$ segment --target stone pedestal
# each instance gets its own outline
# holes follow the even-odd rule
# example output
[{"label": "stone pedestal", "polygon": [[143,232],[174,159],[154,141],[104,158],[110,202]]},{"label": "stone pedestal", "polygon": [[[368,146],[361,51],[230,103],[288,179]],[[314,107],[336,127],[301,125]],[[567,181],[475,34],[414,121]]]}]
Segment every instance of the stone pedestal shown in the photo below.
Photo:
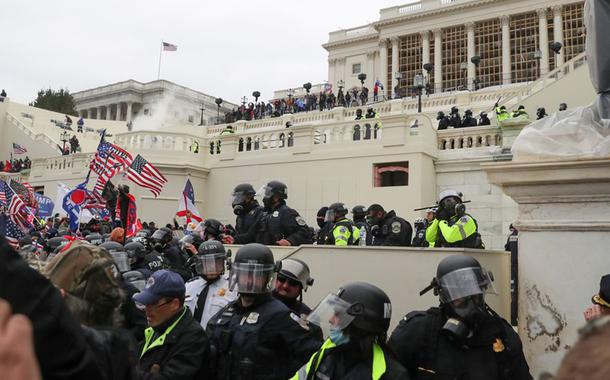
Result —
[{"label": "stone pedestal", "polygon": [[514,141],[521,131],[524,128],[530,123],[530,119],[516,119],[510,118],[498,124],[502,131],[502,147],[503,151],[509,151]]},{"label": "stone pedestal", "polygon": [[501,186],[504,192],[518,204],[518,216],[515,225],[519,231],[519,333],[524,345],[524,351],[535,379],[543,371],[556,371],[566,350],[572,346],[578,337],[577,330],[584,325],[583,310],[591,304],[591,296],[598,291],[600,276],[610,272],[609,256],[610,238],[610,157],[601,159],[571,160],[544,162],[517,162],[497,164],[483,164],[490,183]]}]

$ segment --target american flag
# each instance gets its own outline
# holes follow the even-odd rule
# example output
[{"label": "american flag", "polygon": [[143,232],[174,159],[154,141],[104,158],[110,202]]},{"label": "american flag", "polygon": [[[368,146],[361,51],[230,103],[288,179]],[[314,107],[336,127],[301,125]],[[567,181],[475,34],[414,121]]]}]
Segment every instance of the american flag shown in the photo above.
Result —
[{"label": "american flag", "polygon": [[0,180],[0,205],[2,205],[6,204],[6,196],[4,188],[6,184],[3,180]]},{"label": "american flag", "polygon": [[25,228],[28,224],[28,210],[26,205],[19,195],[16,194],[10,186],[9,184],[5,183],[3,185],[3,192],[5,195],[8,205],[7,209],[7,213],[11,221],[20,227]]},{"label": "american flag", "polygon": [[160,193],[163,186],[168,180],[152,165],[141,156],[138,154],[131,164],[128,170],[127,175],[128,178],[137,184],[148,189],[157,197]]},{"label": "american flag", "polygon": [[13,142],[12,146],[13,146],[14,155],[15,154],[23,154],[27,152],[27,149],[24,147],[18,144]]},{"label": "american flag", "polygon": [[117,146],[103,140],[99,145],[96,153],[90,165],[90,169],[98,175],[98,180],[97,180],[93,191],[96,196],[102,194],[104,186],[109,179],[116,174],[127,169],[132,162],[132,156],[126,151]]},{"label": "american flag", "polygon": [[34,191],[31,185],[27,182],[21,183],[14,180],[10,179],[8,184],[11,190],[18,194],[19,196],[27,206],[37,209],[39,205],[34,195]]},{"label": "american flag", "polygon": [[18,249],[19,245],[18,243],[20,239],[24,237],[25,235],[9,218],[6,214],[0,214],[0,235],[4,235],[10,245],[16,250]]},{"label": "american flag", "polygon": [[163,51],[177,51],[177,45],[172,44],[164,42],[162,42],[163,46]]}]

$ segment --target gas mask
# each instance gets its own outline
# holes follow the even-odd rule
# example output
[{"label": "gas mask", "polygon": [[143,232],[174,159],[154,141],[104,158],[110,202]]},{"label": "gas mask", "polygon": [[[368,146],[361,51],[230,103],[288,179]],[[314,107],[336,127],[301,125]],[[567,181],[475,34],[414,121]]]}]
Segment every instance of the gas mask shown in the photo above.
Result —
[{"label": "gas mask", "polygon": [[273,197],[264,197],[263,200],[264,207],[266,211],[272,211],[273,205]]},{"label": "gas mask", "polygon": [[461,345],[465,344],[467,339],[473,335],[473,329],[484,320],[487,314],[483,295],[481,294],[464,298],[461,303],[457,305],[453,303],[444,305],[445,312],[450,316],[443,327],[441,332]]},{"label": "gas mask", "polygon": [[162,253],[164,248],[164,244],[163,244],[159,241],[154,241],[153,245],[153,249],[158,252],[161,253]]},{"label": "gas mask", "polygon": [[238,216],[245,214],[245,207],[241,204],[235,204],[237,205],[233,205],[233,213]]},{"label": "gas mask", "polygon": [[376,225],[378,225],[381,220],[379,217],[371,215],[367,215],[366,218],[366,222],[372,227]]}]

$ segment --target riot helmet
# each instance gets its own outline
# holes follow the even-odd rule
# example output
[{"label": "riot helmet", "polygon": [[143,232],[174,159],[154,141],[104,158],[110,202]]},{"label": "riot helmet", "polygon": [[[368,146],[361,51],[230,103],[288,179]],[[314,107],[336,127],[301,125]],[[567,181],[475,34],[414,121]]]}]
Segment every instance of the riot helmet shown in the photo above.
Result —
[{"label": "riot helmet", "polygon": [[335,330],[344,330],[350,325],[362,331],[373,334],[385,334],[389,327],[392,309],[390,299],[384,291],[374,285],[364,282],[353,282],[341,287],[337,293],[332,293],[326,296],[306,319],[324,329]]},{"label": "riot helmet", "polygon": [[325,217],[328,210],[328,207],[324,206],[318,210],[316,218],[316,222],[320,228],[323,228],[326,222],[325,221]]},{"label": "riot helmet", "polygon": [[445,116],[445,115],[443,111],[439,111],[438,110],[436,119],[438,120],[442,120]]},{"label": "riot helmet", "polygon": [[109,252],[122,251],[124,251],[124,246],[121,244],[117,242],[113,241],[107,241],[99,245],[100,247],[105,249]]},{"label": "riot helmet", "polygon": [[453,189],[449,189],[441,192],[439,196],[437,215],[443,220],[448,219],[457,214],[456,207],[459,205],[463,205],[462,200],[462,194]]},{"label": "riot helmet", "polygon": [[348,212],[348,210],[343,203],[339,202],[337,202],[330,205],[326,213],[324,221],[327,222],[333,222],[337,220],[335,219],[345,216]]},{"label": "riot helmet", "polygon": [[122,274],[122,276],[125,282],[129,283],[138,289],[138,291],[142,291],[145,287],[146,283],[146,279],[144,275],[144,274],[139,271],[131,270],[133,271],[128,271]]},{"label": "riot helmet", "polygon": [[472,110],[468,109],[467,110],[466,109],[464,113],[465,115],[466,116],[472,116],[473,112],[472,114]]},{"label": "riot helmet", "polygon": [[271,181],[261,188],[258,193],[263,197],[263,202],[266,209],[270,211],[273,206],[273,200],[274,196],[278,196],[281,201],[287,199],[287,187],[283,182],[275,181]]},{"label": "riot helmet", "polygon": [[133,241],[124,245],[124,249],[127,253],[131,264],[133,264],[144,258],[147,252],[145,246],[139,242]]},{"label": "riot helmet", "polygon": [[458,113],[459,111],[459,110],[456,106],[452,106],[454,107],[451,107],[450,113],[453,115]]},{"label": "riot helmet", "polygon": [[237,285],[237,291],[241,294],[261,294],[268,293],[271,289],[273,284],[274,276],[278,266],[274,262],[273,252],[267,246],[257,243],[251,243],[245,245],[238,250],[236,254],[235,259],[231,265],[230,286],[232,289]]},{"label": "riot helmet", "polygon": [[195,230],[199,232],[201,238],[205,241],[218,238],[224,232],[224,227],[222,223],[216,219],[210,218],[199,224]]},{"label": "riot helmet", "polygon": [[559,111],[563,111],[567,110],[567,104],[563,102],[561,103],[560,103],[559,107]]},{"label": "riot helmet", "polygon": [[104,239],[102,235],[98,233],[92,233],[88,235],[87,235],[85,239],[85,240],[91,244],[98,246],[102,244],[104,241]]},{"label": "riot helmet", "polygon": [[198,253],[193,259],[195,260],[195,273],[196,273],[204,278],[217,278],[224,273],[225,269],[227,254],[223,245],[220,241],[214,240],[209,240],[199,244]]},{"label": "riot helmet", "polygon": [[313,285],[314,279],[310,277],[310,269],[306,263],[298,259],[289,258],[281,261],[281,268],[277,276],[279,281],[280,275],[299,283],[303,291],[306,291],[309,286]]},{"label": "riot helmet", "polygon": [[232,203],[233,211],[235,215],[243,215],[245,212],[245,206],[256,194],[256,192],[251,184],[247,183],[243,183],[236,186],[233,191],[232,196]]},{"label": "riot helmet", "polygon": [[131,270],[131,266],[129,260],[128,254],[124,251],[120,250],[122,251],[110,251],[110,255],[111,255],[120,273],[124,273],[129,271]]},{"label": "riot helmet", "polygon": [[153,244],[153,248],[158,252],[162,252],[163,248],[172,241],[173,237],[172,231],[168,227],[163,227],[158,229],[152,234],[151,239]]}]

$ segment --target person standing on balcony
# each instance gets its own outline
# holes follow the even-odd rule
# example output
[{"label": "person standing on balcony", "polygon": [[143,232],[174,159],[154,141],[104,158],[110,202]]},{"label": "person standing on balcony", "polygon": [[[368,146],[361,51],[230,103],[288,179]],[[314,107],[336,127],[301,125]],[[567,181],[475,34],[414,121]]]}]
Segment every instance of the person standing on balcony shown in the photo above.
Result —
[{"label": "person standing on balcony", "polygon": [[496,114],[497,120],[499,123],[509,118],[510,118],[510,114],[507,111],[505,106],[504,105],[500,106],[496,102],[494,106],[494,107]]},{"label": "person standing on balcony", "polygon": [[449,122],[451,127],[456,128],[460,128],[462,125],[462,121],[457,107],[453,106],[450,111],[450,120]]},{"label": "person standing on balcony", "polygon": [[351,220],[346,218],[348,210],[342,202],[337,202],[330,205],[326,213],[325,218],[325,223],[331,223],[332,225],[329,232],[328,232],[325,244],[330,245],[344,246],[353,245],[359,245],[360,231]]},{"label": "person standing on balcony", "polygon": [[468,108],[465,112],[464,117],[462,122],[462,126],[463,128],[468,127],[472,127],[477,126],[477,120],[472,116],[473,114],[471,110]]},{"label": "person standing on balcony", "polygon": [[447,129],[450,125],[450,121],[448,116],[445,115],[443,111],[438,111],[436,119],[439,121],[438,124],[437,130],[443,130]]},{"label": "person standing on balcony", "polygon": [[81,133],[83,132],[84,118],[82,117],[81,116],[77,122],[77,132]]},{"label": "person standing on balcony", "polygon": [[482,111],[479,116],[479,120],[478,125],[482,126],[489,125],[491,124],[490,120],[488,117],[486,112]]}]

